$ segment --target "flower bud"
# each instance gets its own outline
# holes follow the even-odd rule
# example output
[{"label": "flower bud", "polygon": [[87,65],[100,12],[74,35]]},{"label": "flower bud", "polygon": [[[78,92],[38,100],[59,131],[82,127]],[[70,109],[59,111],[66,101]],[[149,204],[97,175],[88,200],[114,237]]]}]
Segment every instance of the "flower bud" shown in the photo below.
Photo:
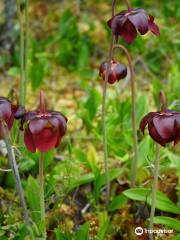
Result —
[{"label": "flower bud", "polygon": [[[111,84],[115,83],[115,82],[120,80],[121,79],[125,78],[127,75],[127,70],[126,66],[122,64],[117,61],[113,60],[111,60],[110,65],[110,69],[108,78],[108,82]],[[99,74],[103,79],[104,81],[105,79],[107,69],[108,63],[109,62],[105,61],[101,64]]]}]

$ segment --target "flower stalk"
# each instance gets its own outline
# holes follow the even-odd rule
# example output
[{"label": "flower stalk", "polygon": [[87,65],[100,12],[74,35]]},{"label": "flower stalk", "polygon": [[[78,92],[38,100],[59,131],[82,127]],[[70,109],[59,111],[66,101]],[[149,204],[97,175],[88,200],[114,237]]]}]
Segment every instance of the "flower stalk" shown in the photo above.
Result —
[{"label": "flower stalk", "polygon": [[[43,239],[46,239],[46,231],[45,214],[45,210],[44,187],[44,177],[43,170],[44,154],[45,154],[44,152],[40,152],[39,165],[39,175],[40,191],[40,202],[41,216],[42,232]],[[45,99],[44,92],[42,91],[40,91],[40,113],[45,113]]]},{"label": "flower stalk", "polygon": [[[152,188],[152,201],[151,205],[150,218],[149,229],[152,230],[153,230],[153,224],[155,212],[156,199],[156,195],[158,186],[158,182],[159,168],[160,159],[159,154],[160,148],[158,143],[156,143],[156,155],[154,167],[154,178]],[[152,234],[150,230],[149,236],[150,240],[153,240],[153,232]]]},{"label": "flower stalk", "polygon": [[21,9],[21,0],[17,0],[17,5],[18,13],[20,28],[20,67],[21,71],[20,90],[20,103],[23,107],[25,105],[26,97],[27,79],[27,67],[28,49],[28,0],[25,0],[25,14]]},{"label": "flower stalk", "polygon": [[127,57],[130,70],[130,77],[131,89],[132,107],[132,122],[133,136],[134,154],[134,159],[132,159],[131,167],[132,171],[131,182],[131,187],[135,187],[137,173],[138,157],[138,144],[137,135],[136,118],[136,103],[135,88],[134,71],[134,69],[131,57],[128,50],[124,46],[119,44],[115,44],[113,48],[113,49],[118,48],[122,49],[126,56]]},{"label": "flower stalk", "polygon": [[[154,177],[152,187],[152,199],[150,215],[149,229],[152,230],[153,230],[154,219],[155,211],[156,199],[156,195],[158,187],[158,178],[159,174],[160,156],[160,147],[158,143],[156,143],[156,155],[154,167]],[[166,109],[166,99],[165,95],[163,91],[160,91],[159,95],[158,106],[158,111],[162,110],[161,109],[161,102],[162,104],[162,108],[165,113]],[[153,232],[152,234],[150,230],[149,236],[150,240],[153,240]]]},{"label": "flower stalk", "polygon": [[42,231],[42,235],[43,239],[46,239],[46,231],[45,214],[45,210],[44,193],[44,180],[43,169],[44,153],[42,152],[40,153],[39,164],[39,175],[40,191],[40,201],[41,217]]},{"label": "flower stalk", "polygon": [[[111,38],[111,42],[110,44],[108,58],[107,65],[107,69],[105,77],[105,81],[103,83],[103,91],[102,110],[102,126],[103,142],[104,160],[104,164],[106,180],[106,206],[108,207],[110,195],[110,184],[109,177],[108,162],[108,158],[107,141],[106,122],[106,100],[107,90],[107,86],[110,70],[110,63],[112,59],[113,49],[114,39],[114,35],[112,34]],[[116,0],[113,0],[112,3],[112,17],[114,16]]]},{"label": "flower stalk", "polygon": [[43,115],[46,111],[45,110],[45,99],[44,92],[42,91],[40,91],[40,111]]},{"label": "flower stalk", "polygon": [[125,0],[125,3],[127,6],[129,12],[131,10],[131,6],[129,0]]},{"label": "flower stalk", "polygon": [[14,152],[11,145],[9,141],[9,137],[8,130],[4,122],[2,120],[2,126],[3,138],[5,142],[7,150],[9,162],[13,173],[16,184],[16,186],[19,196],[20,200],[23,210],[24,220],[27,227],[29,227],[31,226],[28,213],[27,205],[25,199],[23,190],[20,177],[18,168],[15,157]]}]

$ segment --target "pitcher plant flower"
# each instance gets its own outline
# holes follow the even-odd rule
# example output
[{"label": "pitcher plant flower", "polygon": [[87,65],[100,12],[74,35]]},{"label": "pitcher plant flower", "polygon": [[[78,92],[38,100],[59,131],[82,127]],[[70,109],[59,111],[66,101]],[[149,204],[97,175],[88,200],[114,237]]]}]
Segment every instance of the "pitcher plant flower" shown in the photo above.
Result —
[{"label": "pitcher plant flower", "polygon": [[0,97],[0,138],[3,138],[2,129],[2,121],[4,121],[6,123],[8,131],[9,130],[13,127],[14,119],[20,117],[20,109],[22,109],[22,107],[17,104],[12,103],[8,98],[2,97]]},{"label": "pitcher plant flower", "polygon": [[[156,194],[158,186],[159,167],[160,163],[160,145],[164,147],[165,147],[167,143],[174,142],[174,145],[178,143],[180,140],[180,112],[178,112],[167,109],[166,102],[166,97],[163,91],[160,91],[159,96],[158,112],[151,112],[146,115],[141,121],[140,124],[140,128],[143,134],[145,129],[146,125],[148,125],[149,134],[151,137],[156,143],[156,155],[154,163],[154,177],[152,187],[152,199],[150,215],[149,229],[153,229],[155,211],[156,201]],[[150,240],[152,240],[153,236],[152,231],[149,235]],[[162,109],[161,111],[160,104],[161,102],[162,104]]]},{"label": "pitcher plant flower", "polygon": [[[117,61],[113,60],[111,60],[110,65],[110,69],[108,78],[108,82],[111,84],[114,84],[115,82],[120,80],[121,79],[125,78],[127,75],[127,67],[123,64],[122,64]],[[100,67],[99,74],[105,82],[105,78],[107,69],[108,61],[104,61],[101,65]]]},{"label": "pitcher plant flower", "polygon": [[167,143],[174,142],[174,146],[175,145],[180,141],[180,112],[173,111],[166,108],[166,103],[164,102],[163,110],[162,111],[152,112],[148,113],[141,121],[140,124],[140,128],[143,134],[144,134],[145,127],[148,126],[148,128],[149,134],[153,140],[162,146],[166,146]]},{"label": "pitcher plant flower", "polygon": [[32,111],[26,112],[22,120],[22,127],[24,127],[24,142],[27,148],[30,152],[35,153],[37,149],[40,151],[39,164],[39,173],[40,195],[40,207],[41,211],[40,212],[41,216],[40,217],[42,226],[41,231],[42,238],[46,240],[46,228],[45,213],[44,190],[44,182],[43,165],[45,154],[49,150],[57,147],[60,143],[62,138],[65,134],[67,127],[67,119],[64,115],[59,112],[55,111],[47,111],[45,107],[45,103],[44,94],[42,90],[40,93],[40,111]]},{"label": "pitcher plant flower", "polygon": [[157,36],[159,36],[160,32],[158,27],[154,21],[154,17],[152,15],[148,15],[146,11],[144,9],[140,8],[129,8],[128,10],[124,10],[119,13],[113,17],[107,22],[109,27],[111,28],[113,33],[116,37],[120,36],[124,39],[127,44],[131,44],[135,39],[137,35],[137,31],[142,35],[146,34],[149,30],[150,31]]},{"label": "pitcher plant flower", "polygon": [[46,111],[44,104],[43,99],[44,94],[41,91],[40,104],[40,111],[30,111],[28,112],[24,115],[23,124],[25,126],[24,137],[24,141],[26,146],[28,150],[34,153],[37,149],[41,152],[46,152],[51,149],[57,147],[60,143],[62,138],[65,134],[67,126],[67,119],[62,113],[55,111]]}]

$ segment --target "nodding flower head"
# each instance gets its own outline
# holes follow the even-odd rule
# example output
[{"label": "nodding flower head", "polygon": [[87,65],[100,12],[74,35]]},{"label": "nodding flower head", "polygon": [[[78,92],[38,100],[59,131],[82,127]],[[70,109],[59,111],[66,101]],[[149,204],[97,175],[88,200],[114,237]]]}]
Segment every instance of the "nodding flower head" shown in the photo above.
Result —
[{"label": "nodding flower head", "polygon": [[149,134],[153,140],[163,146],[170,142],[174,142],[174,146],[175,145],[180,141],[180,112],[177,112],[166,109],[166,108],[165,104],[164,107],[163,111],[153,112],[148,113],[141,121],[140,124],[140,128],[143,134],[145,129],[146,125],[148,125],[148,128]]},{"label": "nodding flower head", "polygon": [[[109,83],[112,84],[121,79],[125,78],[127,74],[127,70],[126,66],[122,64],[117,61],[113,60],[111,60],[110,64],[110,68],[108,80]],[[107,61],[104,61],[101,65],[100,67],[99,74],[102,78],[104,81],[105,79],[107,69],[108,63]]]},{"label": "nodding flower head", "polygon": [[6,98],[2,97],[0,97],[0,138],[3,138],[2,129],[2,123],[3,125],[2,121],[4,121],[6,124],[9,131],[12,128],[15,116],[17,111],[18,111],[19,107],[18,105],[14,104]]},{"label": "nodding flower head", "polygon": [[148,15],[144,9],[138,8],[136,9],[131,9],[122,11],[113,17],[108,21],[108,25],[112,30],[113,34],[118,38],[118,36],[120,36],[125,40],[127,44],[131,44],[135,39],[137,35],[137,30],[139,31],[141,35],[142,35],[146,34],[149,30],[154,34],[159,37],[160,33],[158,26],[154,23],[154,17],[150,15]]},{"label": "nodding flower head", "polygon": [[29,151],[34,152],[35,152],[37,148],[40,152],[45,152],[53,148],[57,147],[60,143],[61,139],[65,134],[67,126],[67,118],[59,112],[55,111],[46,111],[45,108],[44,99],[44,95],[42,91],[41,90],[40,97],[40,111],[31,111],[27,112],[24,116],[23,122],[24,128],[24,141],[26,146]]}]

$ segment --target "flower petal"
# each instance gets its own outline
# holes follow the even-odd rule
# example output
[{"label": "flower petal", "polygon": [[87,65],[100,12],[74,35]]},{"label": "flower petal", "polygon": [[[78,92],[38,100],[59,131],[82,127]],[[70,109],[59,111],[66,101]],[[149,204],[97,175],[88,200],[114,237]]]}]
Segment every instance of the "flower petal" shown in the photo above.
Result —
[{"label": "flower petal", "polygon": [[32,134],[35,134],[39,132],[47,125],[48,121],[46,118],[40,117],[42,118],[31,120],[29,124],[30,132],[31,130]]},{"label": "flower petal", "polygon": [[117,35],[121,35],[120,34],[122,30],[122,28],[124,24],[127,19],[127,17],[125,16],[127,12],[128,11],[124,11],[120,12],[120,13],[116,15],[107,22],[108,26],[112,29],[113,34]]},{"label": "flower petal", "polygon": [[126,42],[127,44],[131,44],[133,42],[137,35],[137,33],[136,29],[132,23],[128,20],[124,23],[124,24],[122,28],[121,34],[120,34]]},{"label": "flower petal", "polygon": [[153,123],[153,121],[151,121],[148,123],[148,127],[149,133],[152,139],[156,142],[163,146],[167,145],[166,144],[165,140],[159,135]]},{"label": "flower petal", "polygon": [[35,119],[38,114],[38,112],[36,111],[30,111],[26,113],[24,119],[25,117],[25,121],[27,121]]},{"label": "flower petal", "polygon": [[34,142],[33,140],[33,136],[28,126],[25,130],[24,135],[24,142],[26,146],[29,151],[34,153],[36,151],[36,147]]},{"label": "flower petal", "polygon": [[123,64],[118,63],[118,65],[117,63],[114,69],[115,74],[116,72],[117,80],[119,80],[125,78],[127,75],[127,67]]},{"label": "flower petal", "polygon": [[161,137],[162,138],[167,142],[173,141],[173,140],[175,137],[176,132],[175,129],[175,120],[174,116],[166,116],[162,115],[164,116],[158,116],[160,117],[153,118],[153,122],[156,129],[158,133]]},{"label": "flower petal", "polygon": [[154,23],[154,17],[150,15],[149,18],[148,25],[148,29],[153,33],[158,36],[160,35],[159,27]]},{"label": "flower petal", "polygon": [[113,84],[117,81],[117,77],[116,73],[111,70],[108,78],[108,82],[111,84]]},{"label": "flower petal", "polygon": [[44,129],[36,134],[33,135],[33,137],[35,145],[41,152],[45,152],[50,150],[51,149],[56,147],[58,141],[59,135],[59,131],[54,131],[53,128],[44,128]]},{"label": "flower petal", "polygon": [[141,34],[142,35],[144,35],[148,30],[148,17],[146,13],[143,9],[139,9],[144,11],[138,11],[138,8],[133,14],[133,10],[131,13],[128,17],[129,21],[136,27]]},{"label": "flower petal", "polygon": [[25,114],[26,114],[25,109],[23,106],[19,105],[16,109],[17,109],[15,112],[15,117],[16,119],[20,119],[24,118]]},{"label": "flower petal", "polygon": [[56,111],[50,113],[52,114],[52,115],[56,117],[59,121],[59,129],[61,137],[64,136],[67,128],[67,121],[68,121],[66,117],[62,114],[59,112],[54,112]]},{"label": "flower petal", "polygon": [[144,117],[141,121],[140,124],[140,128],[143,134],[144,134],[144,132],[145,128],[149,121],[151,121],[152,118],[158,114],[159,113],[153,112],[148,113],[145,117],[144,115]]},{"label": "flower petal", "polygon": [[0,119],[0,139],[4,138],[3,137],[2,126],[2,121]]},{"label": "flower petal", "polygon": [[48,120],[51,124],[53,128],[58,129],[59,129],[59,125],[60,125],[59,119],[55,117],[50,117]]},{"label": "flower petal", "polygon": [[0,118],[6,121],[10,118],[12,112],[11,107],[11,103],[7,101],[0,104]]}]

